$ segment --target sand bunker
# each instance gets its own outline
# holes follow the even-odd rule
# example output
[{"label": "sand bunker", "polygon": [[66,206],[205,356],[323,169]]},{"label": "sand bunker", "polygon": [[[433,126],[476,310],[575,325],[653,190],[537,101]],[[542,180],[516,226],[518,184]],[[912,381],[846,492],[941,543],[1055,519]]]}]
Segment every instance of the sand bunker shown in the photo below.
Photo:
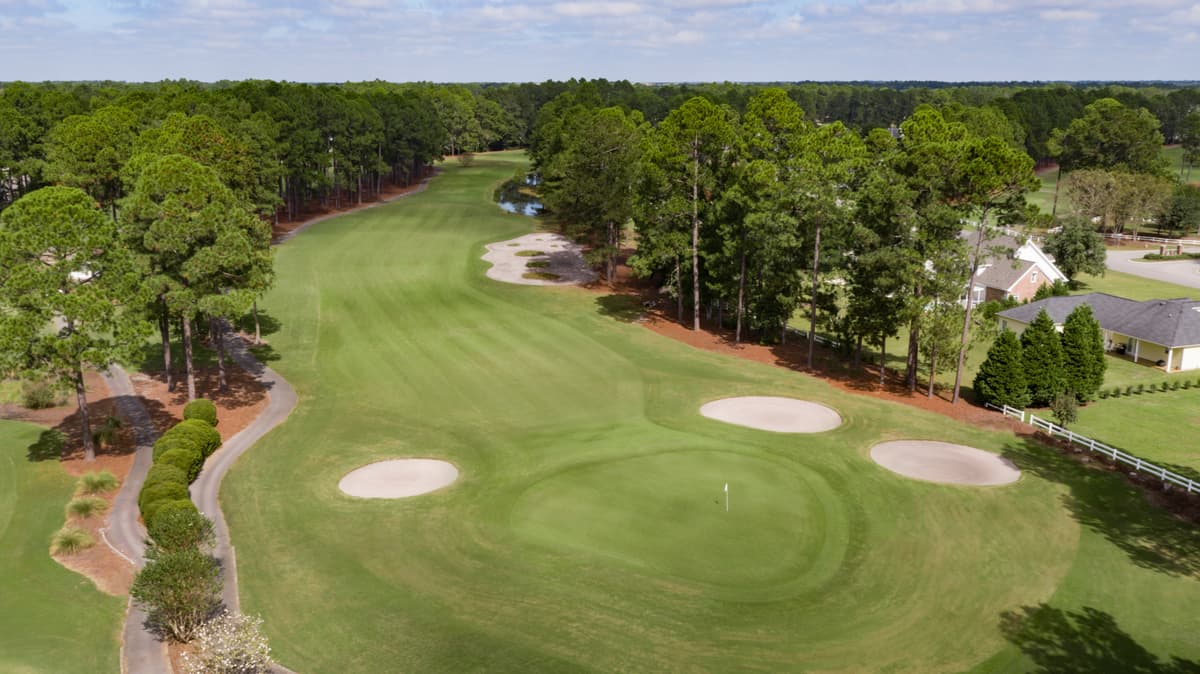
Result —
[{"label": "sand bunker", "polygon": [[363,498],[403,498],[431,492],[452,484],[458,478],[458,469],[452,464],[441,460],[425,459],[399,459],[373,463],[354,470],[343,477],[338,486],[345,494]]},{"label": "sand bunker", "polygon": [[967,446],[935,441],[902,440],[886,442],[875,445],[870,452],[871,458],[880,465],[896,473],[916,479],[934,482],[978,486],[990,486],[1008,484],[1016,481],[1021,475],[1020,470],[1008,460],[995,454]]},{"label": "sand bunker", "polygon": [[[485,272],[489,278],[515,284],[546,286],[556,286],[585,284],[596,280],[597,276],[587,265],[582,254],[582,248],[561,235],[549,233],[532,233],[510,240],[486,245],[487,251],[481,258],[494,265]],[[542,255],[526,256],[517,255],[522,251],[540,251]],[[530,278],[525,276],[530,273],[537,275],[552,275],[558,278]],[[532,268],[526,265],[533,260],[549,264]]]},{"label": "sand bunker", "polygon": [[816,433],[836,429],[842,422],[840,415],[829,407],[813,402],[781,397],[748,396],[722,399],[704,404],[699,410],[703,416],[725,422],[757,429],[783,433]]}]

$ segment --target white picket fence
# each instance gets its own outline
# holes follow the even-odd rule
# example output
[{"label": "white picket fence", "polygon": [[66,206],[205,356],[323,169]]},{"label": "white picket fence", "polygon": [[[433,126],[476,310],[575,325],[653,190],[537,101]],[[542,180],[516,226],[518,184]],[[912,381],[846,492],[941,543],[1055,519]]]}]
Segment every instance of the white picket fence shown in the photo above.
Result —
[{"label": "white picket fence", "polygon": [[1192,239],[1172,239],[1168,238],[1147,236],[1135,234],[1128,234],[1115,233],[1111,234],[1105,234],[1106,238],[1113,239],[1117,241],[1148,242],[1169,245],[1194,246],[1200,246],[1200,240]]},{"label": "white picket fence", "polygon": [[1064,438],[1070,443],[1107,456],[1114,460],[1131,466],[1134,470],[1148,474],[1160,479],[1164,482],[1183,487],[1189,493],[1200,492],[1200,482],[1181,476],[1142,459],[1072,431],[1019,409],[1005,405],[1001,407],[989,403],[986,407],[1000,411],[1006,416],[1019,419],[1022,423],[1026,423],[1055,437]]}]

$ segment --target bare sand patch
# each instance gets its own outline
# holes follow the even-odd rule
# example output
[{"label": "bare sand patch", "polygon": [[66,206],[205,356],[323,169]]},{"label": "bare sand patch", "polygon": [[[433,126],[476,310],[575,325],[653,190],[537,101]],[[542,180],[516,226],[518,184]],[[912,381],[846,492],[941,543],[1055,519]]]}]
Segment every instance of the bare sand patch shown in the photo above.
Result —
[{"label": "bare sand patch", "polygon": [[971,447],[938,441],[912,440],[882,442],[876,445],[869,451],[873,461],[887,469],[904,476],[932,482],[978,486],[992,486],[1009,484],[1019,479],[1021,472],[1011,461],[993,453]]},{"label": "bare sand patch", "polygon": [[[514,284],[548,286],[578,285],[594,282],[597,277],[584,260],[581,247],[562,235],[543,232],[522,235],[515,239],[489,244],[482,259],[492,264],[485,274],[490,278]],[[535,277],[528,276],[532,269],[526,265],[531,261],[546,262],[544,266],[534,267]]]},{"label": "bare sand patch", "polygon": [[438,490],[455,482],[458,476],[458,469],[449,462],[432,459],[397,459],[372,463],[350,472],[339,481],[339,489],[348,495],[364,498],[401,498],[414,496]]},{"label": "bare sand patch", "polygon": [[836,411],[819,403],[783,397],[746,396],[722,399],[704,404],[700,409],[701,415],[724,422],[762,430],[784,433],[817,433],[832,430],[841,425],[842,419]]}]

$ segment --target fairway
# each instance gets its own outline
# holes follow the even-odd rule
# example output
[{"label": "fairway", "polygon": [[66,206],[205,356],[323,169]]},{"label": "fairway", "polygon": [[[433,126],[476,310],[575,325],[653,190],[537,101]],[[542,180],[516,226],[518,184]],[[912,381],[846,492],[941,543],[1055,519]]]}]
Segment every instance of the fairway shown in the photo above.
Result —
[{"label": "fairway", "polygon": [[[526,164],[522,154],[479,155],[470,169],[449,164],[422,194],[319,224],[278,249],[278,287],[260,304],[281,327],[268,338],[280,359],[271,364],[296,387],[301,402],[289,420],[244,456],[223,483],[222,504],[236,545],[243,611],[262,615],[278,661],[305,674],[394,671],[890,671],[894,672],[1029,671],[1068,651],[1079,671],[1200,659],[1194,604],[1200,600],[1195,529],[1168,518],[1113,476],[1090,471],[1008,434],[982,431],[919,410],[846,393],[804,375],[689,348],[623,319],[618,299],[585,289],[517,286],[487,279],[484,246],[530,232],[536,221],[502,211],[489,199],[496,186]],[[1014,484],[986,488],[933,484],[904,478],[874,464],[867,453],[878,442],[912,438],[935,439],[1001,453],[1023,471]],[[783,434],[731,425],[700,415],[703,403],[732,396],[777,396],[812,401],[837,411],[843,424],[822,434]],[[342,476],[371,462],[409,457],[446,460],[458,467],[458,481],[435,492],[397,500],[352,498],[338,489]],[[1089,650],[1090,639],[1114,646]]]},{"label": "fairway", "polygon": [[0,672],[15,674],[112,672],[119,669],[119,632],[125,605],[123,598],[104,595],[87,579],[60,566],[47,554],[51,535],[63,525],[63,508],[71,497],[75,481],[53,460],[29,461],[27,448],[38,440],[41,427],[0,420],[0,616]]}]

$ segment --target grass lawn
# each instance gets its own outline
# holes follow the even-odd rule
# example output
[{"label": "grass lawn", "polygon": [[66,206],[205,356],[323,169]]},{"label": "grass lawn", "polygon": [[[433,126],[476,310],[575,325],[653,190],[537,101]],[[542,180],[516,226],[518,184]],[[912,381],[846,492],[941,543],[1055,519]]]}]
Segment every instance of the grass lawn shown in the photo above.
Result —
[{"label": "grass lawn", "polygon": [[[530,231],[535,222],[505,215],[489,197],[526,159],[512,153],[480,155],[469,169],[450,163],[424,193],[310,229],[278,250],[278,287],[262,302],[281,327],[272,338],[277,367],[296,387],[302,400],[290,419],[249,452],[225,480],[221,496],[238,554],[243,611],[263,615],[278,660],[305,673],[400,671],[726,671],[739,669],[928,672],[1055,670],[1064,657],[1079,671],[1128,671],[1200,660],[1199,618],[1191,608],[1200,598],[1200,540],[1195,529],[1161,514],[1115,476],[1087,469],[1008,434],[977,430],[919,410],[845,393],[804,375],[689,348],[616,317],[604,297],[581,289],[511,286],[484,278],[483,245]],[[935,438],[1003,452],[1025,470],[1025,478],[1006,488],[963,488],[906,480],[872,464],[867,450],[882,439]],[[766,433],[705,419],[697,411],[704,401],[739,394],[787,395],[820,401],[839,410],[846,423],[834,432],[805,436]],[[344,473],[375,460],[406,456],[444,458],[460,467],[460,482],[437,493],[398,501],[351,499],[336,488]],[[730,484],[730,512],[724,511],[724,483]]]},{"label": "grass lawn", "polygon": [[[1057,168],[1038,172],[1041,183],[1040,188],[1026,197],[1027,202],[1037,205],[1045,213],[1050,213],[1053,205],[1055,186],[1059,177]],[[1179,177],[1183,153],[1181,147],[1163,147],[1162,152],[1163,156],[1167,158],[1170,169],[1170,174],[1174,177]],[[1064,188],[1059,192],[1058,213],[1069,212],[1072,206]],[[1191,176],[1193,182],[1200,180],[1200,171],[1194,167]]]},{"label": "grass lawn", "polygon": [[5,403],[17,403],[21,402],[21,382],[17,380],[4,379],[0,379],[0,404]]},{"label": "grass lawn", "polygon": [[90,581],[60,566],[48,556],[50,536],[63,524],[63,510],[74,489],[74,479],[64,472],[56,461],[29,461],[26,449],[39,438],[41,427],[0,420],[0,662],[0,671],[15,674],[118,671],[119,667],[119,634],[126,601],[100,593]]},{"label": "grass lawn", "polygon": [[[1149,393],[1099,400],[1079,409],[1079,421],[1071,429],[1195,479],[1200,479],[1200,448],[1192,441],[1200,432],[1200,387],[1187,390]],[[1193,382],[1197,373],[1191,372]]]}]

